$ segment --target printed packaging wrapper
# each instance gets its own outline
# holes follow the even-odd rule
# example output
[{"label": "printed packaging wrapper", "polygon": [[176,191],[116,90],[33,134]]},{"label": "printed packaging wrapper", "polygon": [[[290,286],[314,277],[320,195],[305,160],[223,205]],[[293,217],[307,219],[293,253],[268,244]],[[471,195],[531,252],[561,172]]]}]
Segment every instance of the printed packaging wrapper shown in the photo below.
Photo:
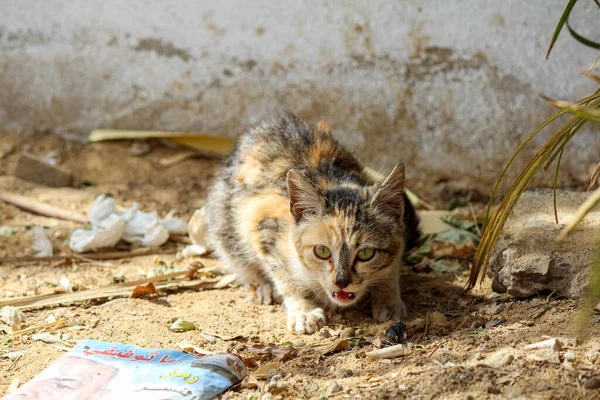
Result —
[{"label": "printed packaging wrapper", "polygon": [[171,400],[180,399],[191,400],[210,399],[241,381],[246,375],[245,365],[239,356],[231,354],[218,354],[200,357],[178,351],[143,348],[94,340],[82,340],[74,348],[56,361],[38,375],[2,400],[32,399],[47,400],[59,399],[114,400]]}]

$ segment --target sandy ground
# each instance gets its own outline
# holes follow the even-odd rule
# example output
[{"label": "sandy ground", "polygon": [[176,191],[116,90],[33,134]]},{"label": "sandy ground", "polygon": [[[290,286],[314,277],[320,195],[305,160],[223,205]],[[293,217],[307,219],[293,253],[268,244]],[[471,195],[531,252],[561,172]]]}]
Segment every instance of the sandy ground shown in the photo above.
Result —
[{"label": "sandy ground", "polygon": [[[223,395],[225,399],[283,397],[302,398],[382,398],[497,399],[599,398],[600,332],[597,315],[592,316],[591,340],[582,345],[574,342],[577,301],[557,298],[545,293],[523,302],[492,293],[487,284],[468,294],[462,291],[468,272],[467,268],[451,273],[416,272],[407,266],[403,273],[403,296],[410,312],[406,320],[409,346],[406,356],[384,360],[369,359],[364,354],[381,345],[381,338],[391,323],[375,323],[366,312],[356,311],[334,317],[330,326],[311,336],[297,336],[285,330],[285,312],[281,306],[256,305],[251,290],[235,286],[218,290],[165,292],[153,299],[122,298],[55,306],[25,311],[25,328],[44,324],[49,317],[66,318],[66,326],[49,332],[69,335],[69,341],[90,338],[148,347],[176,349],[185,341],[204,349],[217,352],[230,351],[251,359],[253,344],[293,344],[299,356],[280,364],[265,378],[257,379],[255,368],[241,386]],[[123,207],[139,201],[142,210],[156,210],[162,215],[174,210],[186,219],[202,204],[207,184],[215,173],[217,162],[192,158],[169,168],[158,167],[158,161],[182,152],[154,142],[152,152],[141,157],[132,157],[128,152],[129,141],[86,145],[66,143],[51,135],[26,139],[4,133],[0,138],[0,189],[29,195],[53,205],[85,213],[98,193],[111,193]],[[128,280],[144,278],[162,260],[170,271],[190,268],[191,260],[176,261],[174,253],[110,261],[110,266],[79,261],[69,262],[0,263],[0,299],[55,292],[63,275],[79,288],[93,288],[111,284],[116,276]],[[34,341],[31,333],[13,337],[0,333],[0,353],[26,351],[17,361],[0,357],[0,396],[16,378],[25,383],[64,353],[65,346]],[[28,227],[35,225],[45,226],[57,242],[63,242],[78,224],[30,214],[0,202],[0,226],[16,227],[15,235],[0,238],[0,257],[30,255],[32,234]],[[74,171],[74,188],[51,189],[19,180],[9,175],[22,149],[40,156],[55,156],[60,164]],[[342,335],[352,342],[352,348],[324,355],[311,345],[338,341]],[[552,337],[560,337],[564,349],[527,351],[524,346]],[[168,325],[178,317],[197,324],[199,331],[176,333],[168,330]],[[240,337],[230,340],[203,336],[201,332]],[[181,244],[169,243],[166,248],[175,251],[182,248]],[[95,186],[82,185],[85,180],[94,180]],[[214,265],[214,260],[202,260],[206,266]]]}]

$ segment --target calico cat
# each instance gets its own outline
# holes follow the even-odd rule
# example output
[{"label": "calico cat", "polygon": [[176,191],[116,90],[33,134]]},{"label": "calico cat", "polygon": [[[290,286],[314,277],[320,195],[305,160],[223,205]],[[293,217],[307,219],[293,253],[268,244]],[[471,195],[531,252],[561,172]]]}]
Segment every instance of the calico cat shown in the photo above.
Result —
[{"label": "calico cat", "polygon": [[302,121],[292,114],[285,114],[256,126],[240,138],[217,179],[209,190],[205,218],[207,242],[224,265],[239,276],[243,282],[254,286],[260,303],[269,304],[281,297],[287,310],[287,326],[290,331],[312,334],[326,323],[326,311],[339,311],[370,302],[374,319],[381,321],[406,316],[406,309],[400,297],[399,270],[405,249],[412,247],[419,236],[418,219],[404,192],[405,164],[398,164],[385,180],[377,182],[352,153],[345,149],[332,135],[327,124]]}]

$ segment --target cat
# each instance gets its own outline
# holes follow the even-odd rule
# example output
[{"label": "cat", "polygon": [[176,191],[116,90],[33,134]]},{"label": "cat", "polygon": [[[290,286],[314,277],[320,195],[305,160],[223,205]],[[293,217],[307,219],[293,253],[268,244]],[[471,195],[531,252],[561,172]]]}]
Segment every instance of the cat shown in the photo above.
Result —
[{"label": "cat", "polygon": [[209,189],[205,209],[205,225],[207,242],[223,265],[239,276],[242,282],[255,287],[258,300],[265,305],[281,299],[287,311],[287,327],[290,331],[312,334],[326,324],[326,312],[341,311],[370,303],[374,319],[381,322],[406,316],[406,308],[400,296],[399,270],[405,249],[413,247],[420,234],[418,217],[404,192],[405,163],[398,164],[385,180],[378,182],[356,157],[334,138],[327,124],[307,122],[287,112],[262,123],[240,137],[216,180]]}]

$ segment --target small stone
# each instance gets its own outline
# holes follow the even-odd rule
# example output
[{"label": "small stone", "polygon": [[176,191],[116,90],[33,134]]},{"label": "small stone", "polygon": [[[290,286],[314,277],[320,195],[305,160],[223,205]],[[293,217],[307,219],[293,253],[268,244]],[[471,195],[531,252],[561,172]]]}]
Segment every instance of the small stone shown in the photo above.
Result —
[{"label": "small stone", "polygon": [[599,354],[600,353],[596,350],[590,350],[585,353],[585,358],[591,362],[594,363],[597,361]]},{"label": "small stone", "polygon": [[392,344],[397,344],[401,343],[406,340],[406,325],[401,321],[400,321],[390,326],[390,327],[386,332],[386,336],[389,342],[394,343]]},{"label": "small stone", "polygon": [[510,364],[514,361],[514,349],[510,348],[504,348],[497,351],[491,355],[487,359],[487,363],[493,367],[500,368],[506,366]]},{"label": "small stone", "polygon": [[564,355],[564,359],[569,362],[575,362],[577,358],[576,354],[570,351],[566,351]]},{"label": "small stone", "polygon": [[501,390],[498,387],[491,385],[487,387],[487,393],[490,394],[501,394]]},{"label": "small stone", "polygon": [[341,338],[343,339],[347,339],[351,338],[355,336],[355,332],[354,328],[350,327],[346,328],[341,332]]},{"label": "small stone", "polygon": [[330,397],[334,394],[341,391],[344,388],[336,381],[331,381],[328,385],[328,387],[325,393],[325,398],[329,398]]},{"label": "small stone", "polygon": [[600,387],[600,379],[598,378],[592,378],[588,380],[587,380],[584,385],[584,388],[590,390],[599,389]]},{"label": "small stone", "polygon": [[353,376],[353,371],[349,369],[342,369],[338,371],[337,375],[341,378],[348,378]]},{"label": "small stone", "polygon": [[129,147],[128,151],[131,156],[136,157],[140,157],[149,153],[152,149],[151,145],[146,141],[135,140]]}]

